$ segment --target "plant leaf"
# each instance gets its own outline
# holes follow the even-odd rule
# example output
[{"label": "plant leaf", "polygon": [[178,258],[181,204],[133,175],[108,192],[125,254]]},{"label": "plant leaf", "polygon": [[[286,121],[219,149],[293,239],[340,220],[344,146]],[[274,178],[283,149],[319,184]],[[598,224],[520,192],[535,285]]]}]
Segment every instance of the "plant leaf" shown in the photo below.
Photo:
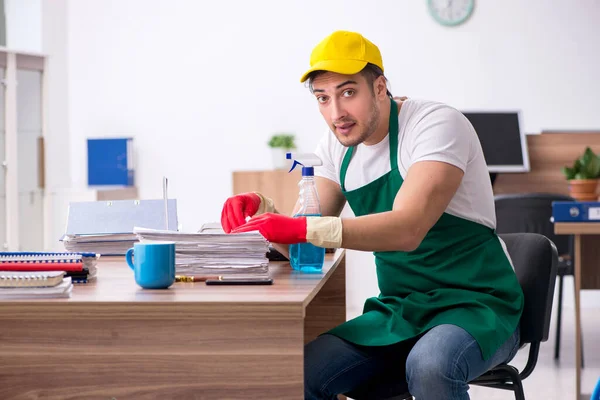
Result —
[{"label": "plant leaf", "polygon": [[574,179],[574,178],[576,174],[575,168],[563,167],[562,170],[563,174],[565,175],[567,180],[569,180]]},{"label": "plant leaf", "polygon": [[581,169],[580,171],[585,178],[582,179],[594,179],[598,177],[600,172],[600,161],[595,153],[591,150],[588,146],[580,159],[581,161]]},{"label": "plant leaf", "polygon": [[591,161],[590,168],[591,176],[594,178],[598,178],[600,175],[600,159],[598,156],[594,155],[593,159]]},{"label": "plant leaf", "polygon": [[268,146],[273,148],[277,148],[294,149],[296,148],[294,141],[295,137],[291,134],[278,133],[273,135],[268,142]]}]

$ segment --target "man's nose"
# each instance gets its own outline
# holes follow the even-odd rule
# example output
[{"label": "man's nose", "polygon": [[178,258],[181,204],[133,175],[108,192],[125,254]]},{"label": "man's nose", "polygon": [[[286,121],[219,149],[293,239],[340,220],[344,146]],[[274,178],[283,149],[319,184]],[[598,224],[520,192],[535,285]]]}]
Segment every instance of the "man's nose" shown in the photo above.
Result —
[{"label": "man's nose", "polygon": [[333,102],[332,100],[331,114],[331,118],[334,123],[345,118],[347,115],[347,113],[345,109],[339,101],[334,100]]}]

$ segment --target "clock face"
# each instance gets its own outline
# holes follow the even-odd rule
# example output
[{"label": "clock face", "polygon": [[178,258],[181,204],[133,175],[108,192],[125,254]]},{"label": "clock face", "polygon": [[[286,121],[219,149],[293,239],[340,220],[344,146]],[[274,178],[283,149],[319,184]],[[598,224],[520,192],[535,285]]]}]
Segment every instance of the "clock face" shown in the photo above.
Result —
[{"label": "clock face", "polygon": [[459,25],[467,20],[473,12],[475,0],[427,0],[429,10],[434,19],[441,24],[449,26]]}]

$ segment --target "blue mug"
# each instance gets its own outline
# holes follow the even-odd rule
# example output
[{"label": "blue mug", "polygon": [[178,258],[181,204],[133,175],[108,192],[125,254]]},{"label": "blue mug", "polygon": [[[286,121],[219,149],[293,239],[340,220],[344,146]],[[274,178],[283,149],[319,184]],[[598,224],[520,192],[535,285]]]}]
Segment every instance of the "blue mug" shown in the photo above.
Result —
[{"label": "blue mug", "polygon": [[171,286],[175,280],[175,242],[151,242],[149,243],[134,243],[134,247],[129,249],[126,254],[126,259],[127,263],[134,273],[136,283],[143,288],[148,289],[165,289]]}]

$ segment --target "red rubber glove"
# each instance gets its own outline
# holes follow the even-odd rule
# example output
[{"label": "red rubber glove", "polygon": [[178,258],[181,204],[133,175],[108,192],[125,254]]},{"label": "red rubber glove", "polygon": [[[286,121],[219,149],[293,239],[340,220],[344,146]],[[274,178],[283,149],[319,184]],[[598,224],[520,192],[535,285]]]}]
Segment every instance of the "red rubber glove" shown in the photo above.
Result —
[{"label": "red rubber glove", "polygon": [[259,208],[261,203],[261,198],[255,193],[245,193],[228,198],[223,207],[221,215],[221,224],[223,229],[226,233],[230,233],[234,229],[246,223],[246,218],[250,216],[250,217],[255,215]]},{"label": "red rubber glove", "polygon": [[306,217],[303,216],[294,218],[279,214],[269,213],[265,213],[253,218],[245,224],[231,231],[231,233],[237,233],[253,231],[258,231],[270,242],[282,244],[306,243],[307,225]]}]

